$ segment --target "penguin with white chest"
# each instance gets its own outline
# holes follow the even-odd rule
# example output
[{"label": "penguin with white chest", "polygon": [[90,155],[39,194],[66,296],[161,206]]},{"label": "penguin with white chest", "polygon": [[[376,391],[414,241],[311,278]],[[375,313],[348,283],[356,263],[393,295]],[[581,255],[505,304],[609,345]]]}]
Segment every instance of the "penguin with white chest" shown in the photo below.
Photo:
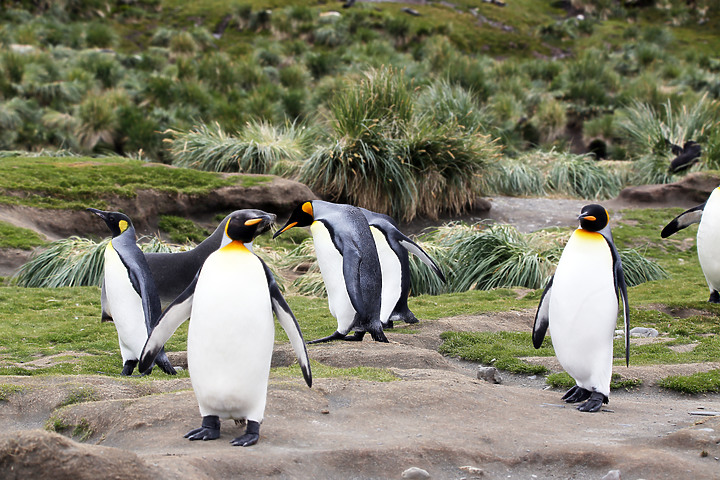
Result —
[{"label": "penguin with white chest", "polygon": [[180,296],[166,309],[149,338],[142,354],[139,368],[143,371],[151,365],[154,358],[179,325],[190,317],[187,348],[189,373],[202,417],[202,426],[184,435],[191,440],[211,440],[219,437],[221,418],[247,422],[246,432],[230,442],[236,446],[250,446],[258,442],[260,425],[263,421],[274,340],[273,312],[287,334],[298,360],[306,382],[310,387],[312,383],[311,371],[303,337],[296,319],[281,293],[270,270],[264,262],[251,251],[253,239],[270,228],[276,216],[258,210],[243,210],[232,213],[226,225],[225,234],[230,241],[209,256],[192,282]]},{"label": "penguin with white chest", "polygon": [[686,228],[695,223],[699,223],[697,234],[697,252],[700,265],[710,290],[709,303],[720,303],[720,186],[713,190],[706,202],[683,212],[664,227],[661,233],[661,238],[666,238],[680,230]]},{"label": "penguin with white chest", "polygon": [[618,295],[622,297],[625,326],[625,342],[626,364],[629,364],[629,310],[626,284],[619,254],[614,244],[609,226],[609,215],[606,209],[599,205],[588,205],[583,208],[579,217],[580,227],[573,233],[564,249],[555,273],[545,288],[535,318],[532,337],[535,348],[541,348],[548,326],[557,358],[567,373],[575,379],[576,383],[562,398],[569,403],[584,402],[577,409],[586,412],[597,412],[609,398],[613,358],[613,340],[619,305]]},{"label": "penguin with white chest", "polygon": [[[187,285],[191,282],[206,259],[213,252],[223,246],[225,226],[231,215],[227,215],[216,228],[214,232],[193,249],[186,251],[172,253],[162,252],[143,252],[150,268],[162,305],[167,305],[183,292]],[[112,313],[107,303],[104,281],[101,287],[101,317],[103,321],[112,321]]]},{"label": "penguin with white chest", "polygon": [[[112,311],[124,366],[121,375],[131,375],[139,359],[149,333],[159,319],[161,312],[161,306],[155,283],[144,255],[136,243],[136,234],[130,218],[120,212],[108,212],[91,208],[86,209],[102,218],[110,229],[113,237],[106,247],[104,255],[104,291],[108,309]],[[164,351],[160,351],[156,363],[166,374],[176,374]]]},{"label": "penguin with white chest", "polygon": [[[381,318],[382,274],[380,263],[374,239],[367,221],[360,209],[350,205],[314,200],[302,203],[293,211],[285,226],[274,234],[274,238],[291,228],[309,226],[313,239],[319,267],[326,287],[330,312],[337,319],[338,327],[334,334],[307,343],[317,343],[335,340],[361,341],[366,333],[370,334],[375,341],[388,342],[383,330]],[[355,331],[354,335],[348,336],[351,329]]]},{"label": "penguin with white chest", "polygon": [[386,215],[359,208],[368,221],[376,245],[382,272],[382,288],[381,319],[385,328],[393,328],[393,321],[403,321],[410,324],[419,322],[415,316],[409,308],[407,302],[410,292],[411,282],[408,252],[413,253],[424,263],[445,283],[445,278],[441,270],[429,255],[418,245],[400,231],[392,218]]}]

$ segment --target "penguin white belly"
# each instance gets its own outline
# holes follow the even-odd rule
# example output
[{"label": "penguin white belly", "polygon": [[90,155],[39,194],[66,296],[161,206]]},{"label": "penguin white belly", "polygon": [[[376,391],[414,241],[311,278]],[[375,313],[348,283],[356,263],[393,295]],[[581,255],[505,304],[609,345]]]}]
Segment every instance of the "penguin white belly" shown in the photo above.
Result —
[{"label": "penguin white belly", "polygon": [[195,290],[188,334],[188,363],[191,380],[202,416],[215,415],[221,418],[247,419],[259,422],[263,420],[274,338],[274,324],[268,285],[264,270],[258,258],[243,247],[232,244],[211,254],[205,262]]},{"label": "penguin white belly", "polygon": [[387,323],[390,316],[401,295],[401,266],[397,256],[388,243],[383,233],[372,225],[370,229],[374,238],[380,262],[382,277],[382,294],[380,319],[382,323]]},{"label": "penguin white belly", "polygon": [[720,188],[716,188],[709,198],[703,211],[697,234],[697,244],[698,256],[701,267],[711,290],[720,290]]},{"label": "penguin white belly", "polygon": [[343,270],[343,257],[333,244],[329,231],[321,222],[315,220],[310,227],[312,235],[318,263],[328,295],[328,304],[331,314],[336,318],[338,325],[338,332],[345,334],[349,332],[355,319],[356,311],[352,305],[347,290]]},{"label": "penguin white belly", "polygon": [[618,302],[614,287],[613,262],[609,246],[601,234],[578,229],[572,236],[564,250],[554,277],[549,307],[549,328],[556,355],[562,366],[576,381],[580,387],[608,395],[613,360],[613,336],[617,320]]},{"label": "penguin white belly", "polygon": [[106,295],[110,311],[113,315],[113,322],[118,333],[119,344],[123,361],[138,360],[148,337],[141,297],[132,286],[127,269],[110,242],[107,247],[104,254],[105,264],[105,279]]}]

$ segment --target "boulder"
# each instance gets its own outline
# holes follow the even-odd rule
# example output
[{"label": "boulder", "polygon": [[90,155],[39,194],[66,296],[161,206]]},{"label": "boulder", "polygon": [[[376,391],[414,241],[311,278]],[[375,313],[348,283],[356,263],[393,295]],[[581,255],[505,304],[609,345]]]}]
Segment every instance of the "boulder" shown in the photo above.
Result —
[{"label": "boulder", "polygon": [[617,198],[620,202],[640,207],[677,207],[688,208],[705,202],[710,194],[720,183],[720,178],[717,174],[705,172],[697,172],[689,174],[676,182],[668,184],[634,186],[623,189]]}]

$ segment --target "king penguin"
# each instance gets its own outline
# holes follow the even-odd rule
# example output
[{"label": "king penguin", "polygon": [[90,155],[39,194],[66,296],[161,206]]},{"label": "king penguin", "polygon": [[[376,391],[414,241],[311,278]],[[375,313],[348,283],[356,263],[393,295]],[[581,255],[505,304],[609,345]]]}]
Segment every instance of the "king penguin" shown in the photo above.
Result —
[{"label": "king penguin", "polygon": [[[137,363],[149,333],[161,315],[161,306],[155,283],[144,255],[136,243],[136,232],[128,215],[117,212],[108,212],[91,208],[87,209],[103,219],[112,232],[112,238],[104,251],[104,290],[108,309],[113,312],[113,319],[118,335],[119,344],[124,365],[121,375],[131,375]],[[163,350],[158,356],[156,363],[165,373],[176,374]]]},{"label": "king penguin", "polygon": [[[381,317],[382,275],[381,267],[375,243],[367,220],[359,208],[350,205],[314,200],[297,205],[284,227],[274,234],[274,238],[291,228],[309,226],[313,239],[319,267],[327,290],[329,310],[336,319],[338,326],[337,330],[329,336],[308,342],[317,343],[340,339],[352,341],[360,341],[368,331],[374,340],[384,342],[388,341],[383,331]],[[352,330],[356,331],[353,336],[346,335]]]},{"label": "king penguin", "polygon": [[694,223],[699,223],[697,234],[697,250],[699,262],[710,290],[709,303],[720,303],[720,186],[712,191],[707,201],[682,213],[665,226],[661,233],[661,238],[666,238],[680,230],[685,228]]},{"label": "king penguin", "polygon": [[[226,238],[224,234],[225,226],[232,213],[224,218],[212,234],[191,250],[173,253],[157,252],[145,252],[144,254],[155,282],[162,306],[166,306],[182,292],[192,280],[208,256],[223,245]],[[103,321],[112,321],[112,314],[107,303],[104,281],[101,288],[101,313]]]},{"label": "king penguin", "polygon": [[376,246],[383,278],[382,283],[381,318],[384,328],[393,328],[393,321],[403,321],[410,324],[419,322],[410,310],[407,303],[411,288],[410,267],[408,252],[413,253],[424,263],[445,283],[445,278],[441,270],[433,260],[422,248],[401,232],[393,219],[386,215],[359,208],[368,221]]},{"label": "king penguin", "polygon": [[252,241],[256,236],[268,230],[273,223],[275,216],[259,210],[243,210],[232,213],[226,225],[224,234],[229,240],[225,246],[210,254],[195,278],[185,290],[164,312],[148,339],[142,354],[139,368],[143,371],[152,365],[153,359],[181,323],[190,318],[187,344],[189,373],[202,418],[202,426],[184,435],[191,440],[211,440],[220,437],[220,419],[230,419],[247,422],[246,432],[230,442],[236,446],[249,446],[257,443],[265,408],[269,373],[274,342],[273,311],[286,333],[296,354],[307,385],[312,386],[312,376],[305,343],[297,321],[282,295],[271,272],[265,263],[251,251]]},{"label": "king penguin", "polygon": [[622,297],[625,326],[625,342],[626,364],[629,364],[629,312],[626,283],[619,254],[614,244],[609,226],[609,214],[604,207],[594,204],[583,207],[579,217],[580,227],[574,231],[563,251],[555,273],[544,290],[535,318],[532,337],[535,348],[541,347],[548,325],[557,358],[567,372],[577,383],[561,398],[569,403],[583,402],[577,409],[584,412],[597,412],[609,399],[613,357],[613,340],[619,305],[618,295]]}]

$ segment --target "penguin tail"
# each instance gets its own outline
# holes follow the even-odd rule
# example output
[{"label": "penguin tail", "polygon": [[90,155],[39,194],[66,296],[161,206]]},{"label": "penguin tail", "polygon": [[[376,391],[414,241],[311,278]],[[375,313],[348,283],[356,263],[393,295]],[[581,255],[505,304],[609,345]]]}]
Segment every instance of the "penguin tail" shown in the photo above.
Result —
[{"label": "penguin tail", "polygon": [[169,375],[175,375],[178,373],[171,364],[164,350],[161,350],[156,359],[155,364],[164,372]]}]

